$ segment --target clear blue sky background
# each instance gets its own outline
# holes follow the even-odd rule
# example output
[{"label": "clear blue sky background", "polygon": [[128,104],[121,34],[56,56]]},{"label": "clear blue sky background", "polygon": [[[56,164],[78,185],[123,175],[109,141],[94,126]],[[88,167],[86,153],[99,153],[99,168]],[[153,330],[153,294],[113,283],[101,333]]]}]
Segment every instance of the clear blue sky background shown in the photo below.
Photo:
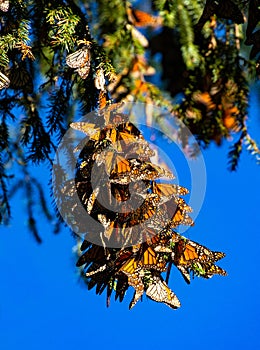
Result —
[{"label": "clear blue sky background", "polygon": [[[16,218],[9,228],[1,228],[0,241],[0,348],[4,350],[25,349],[89,349],[93,348],[111,350],[119,347],[125,350],[136,348],[155,350],[160,349],[191,349],[195,350],[236,349],[256,349],[259,345],[260,303],[259,261],[260,241],[259,218],[259,167],[247,152],[243,152],[237,173],[230,173],[227,169],[228,144],[220,148],[213,145],[204,154],[207,171],[207,184],[206,197],[195,226],[186,233],[187,237],[206,245],[212,249],[226,252],[226,257],[218,264],[228,271],[228,277],[215,276],[208,281],[198,277],[191,281],[191,285],[186,285],[178,271],[172,274],[169,284],[179,298],[182,304],[181,309],[173,310],[162,304],[156,303],[144,297],[130,312],[128,306],[133,291],[128,292],[126,300],[121,304],[112,300],[110,308],[105,307],[105,295],[96,296],[94,291],[88,291],[77,275],[72,248],[75,242],[66,229],[58,235],[53,235],[44,221],[41,225],[43,244],[39,246],[27,231],[24,223],[23,200],[16,199],[13,210]],[[260,141],[260,122],[259,109],[254,96],[252,96],[250,129],[252,134]]]}]

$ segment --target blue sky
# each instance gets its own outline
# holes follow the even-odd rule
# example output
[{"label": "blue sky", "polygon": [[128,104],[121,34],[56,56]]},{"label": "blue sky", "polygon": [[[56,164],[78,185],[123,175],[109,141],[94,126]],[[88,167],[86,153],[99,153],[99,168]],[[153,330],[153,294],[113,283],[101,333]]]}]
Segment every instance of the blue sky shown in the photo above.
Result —
[{"label": "blue sky", "polygon": [[[207,171],[207,183],[206,196],[195,226],[184,234],[188,237],[205,245],[214,250],[225,251],[226,257],[218,264],[229,272],[227,277],[216,276],[208,280],[196,277],[188,286],[177,270],[172,273],[169,284],[180,300],[182,305],[180,309],[174,310],[145,298],[128,312],[128,305],[132,295],[129,291],[123,303],[111,301],[110,309],[105,306],[105,295],[96,296],[94,291],[88,291],[78,277],[72,248],[75,243],[68,230],[64,229],[59,235],[54,235],[39,215],[42,231],[43,244],[38,245],[26,229],[24,223],[23,200],[17,197],[14,207],[16,217],[11,226],[6,228],[1,227],[0,242],[0,269],[1,277],[0,300],[0,345],[3,350],[24,349],[39,349],[104,348],[108,350],[121,347],[125,350],[136,348],[155,350],[163,348],[176,349],[180,347],[192,349],[255,349],[259,343],[260,306],[259,258],[260,237],[259,232],[259,167],[247,152],[243,152],[237,173],[230,173],[227,169],[228,143],[220,147],[212,145],[208,150],[203,152]],[[251,107],[249,125],[252,135],[260,141],[260,129],[259,108],[253,95]]]}]

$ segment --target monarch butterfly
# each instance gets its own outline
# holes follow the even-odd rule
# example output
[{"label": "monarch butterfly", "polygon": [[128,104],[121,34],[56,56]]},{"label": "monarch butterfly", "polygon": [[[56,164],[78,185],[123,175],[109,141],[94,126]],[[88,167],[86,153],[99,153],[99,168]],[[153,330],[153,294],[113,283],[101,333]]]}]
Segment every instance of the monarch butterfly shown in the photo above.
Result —
[{"label": "monarch butterfly", "polygon": [[[144,286],[143,281],[144,271],[138,267],[137,263],[135,261],[134,263],[134,258],[130,258],[133,253],[133,252],[129,250],[124,250],[119,253],[116,263],[118,265],[122,264],[121,260],[123,260],[128,259],[119,270],[119,278],[121,278],[121,274],[123,273],[127,278],[127,283],[135,289],[134,295],[129,305],[129,309],[133,308],[133,307],[142,296],[144,292]],[[135,249],[140,250],[140,245],[136,245]],[[127,287],[124,281],[125,288]]]},{"label": "monarch butterfly", "polygon": [[146,294],[149,298],[158,302],[162,302],[166,304],[168,306],[174,309],[178,309],[181,305],[179,300],[172,290],[171,290],[163,279],[159,274],[155,274],[155,275],[151,277],[150,281],[148,282],[148,286],[145,290]]},{"label": "monarch butterfly", "polygon": [[94,204],[94,202],[95,202],[100,189],[98,188],[100,187],[98,187],[94,189],[92,193],[87,200],[87,205],[86,207],[88,214],[91,214]]},{"label": "monarch butterfly", "polygon": [[151,15],[146,12],[141,11],[137,9],[133,9],[130,5],[127,9],[128,20],[135,26],[140,27],[146,26],[157,27],[161,25],[162,25],[162,18],[158,16],[158,17]]},{"label": "monarch butterfly", "polygon": [[173,197],[174,202],[178,207],[179,208],[186,212],[191,212],[193,211],[191,207],[188,205],[187,204],[183,198],[175,197]]},{"label": "monarch butterfly", "polygon": [[114,147],[120,152],[124,151],[124,153],[125,153],[129,152],[129,148],[136,144],[137,140],[138,142],[137,136],[134,135],[126,132],[124,131],[118,131],[117,129],[117,132],[112,133],[109,135],[109,139],[111,140]]},{"label": "monarch butterfly", "polygon": [[113,232],[113,230],[117,228],[115,222],[108,219],[106,215],[102,214],[98,214],[98,219],[104,227],[105,231],[104,232],[104,236],[105,238],[110,239]]},{"label": "monarch butterfly", "polygon": [[120,216],[121,219],[126,223],[128,227],[133,227],[131,226],[139,225],[153,217],[157,212],[157,208],[160,201],[159,197],[153,194],[148,194],[146,197],[145,201],[136,209],[132,211],[130,206],[130,211],[124,215]]},{"label": "monarch butterfly", "polygon": [[[166,263],[162,260],[159,260],[156,253],[151,246],[149,246],[145,243],[144,242],[141,246],[140,250],[136,253],[136,256],[132,257],[131,258],[131,253],[129,259],[123,264],[119,271],[121,271],[126,274],[133,274],[140,270],[141,269],[154,269],[160,271],[165,271],[165,267]],[[120,261],[120,257],[121,259],[122,261],[122,255],[121,258],[119,255],[119,260],[117,263],[121,262]],[[124,259],[125,261],[125,257],[124,255]]]},{"label": "monarch butterfly", "polygon": [[[155,68],[149,65],[143,56],[138,55],[133,59],[131,72],[133,77],[135,78],[139,78],[143,75],[148,76],[154,75],[156,72]],[[139,85],[138,83],[136,86]],[[140,87],[141,89],[141,86]]]},{"label": "monarch butterfly", "polygon": [[[128,121],[126,121],[126,116],[120,114],[116,114],[114,117],[114,124],[111,125],[117,128],[116,129],[119,136],[112,138],[112,142],[114,142],[121,137],[123,141],[124,137],[119,135],[124,134],[134,137],[133,136],[144,139],[143,138],[140,131],[135,127],[135,125]],[[108,125],[107,128],[111,127],[112,126]]]},{"label": "monarch butterfly", "polygon": [[[216,265],[212,264],[205,264],[201,266],[201,264],[197,262],[195,265],[196,265],[197,271],[195,271],[196,274],[205,278],[210,278],[215,274],[221,275],[223,276],[227,276],[227,272],[223,269]],[[200,271],[200,266],[202,268],[202,271]]]},{"label": "monarch butterfly", "polygon": [[1,72],[0,73],[0,90],[5,89],[3,88],[8,88],[10,84],[10,81],[8,77]]},{"label": "monarch butterfly", "polygon": [[142,164],[141,165],[139,161],[140,167],[140,172],[144,172],[145,174],[144,179],[149,179],[153,180],[156,176],[156,178],[161,177],[174,178],[174,176],[170,171],[166,169],[156,165],[149,162],[142,162]]},{"label": "monarch butterfly", "polygon": [[[108,120],[104,120],[103,125],[99,125],[95,123],[79,122],[71,123],[70,125],[73,129],[81,131],[86,134],[90,136],[95,136],[91,139],[95,140],[99,140],[101,134],[106,136],[106,132],[109,131],[114,128],[121,124],[126,125],[125,122],[128,117],[127,116],[122,114],[117,114],[115,115],[112,113],[113,109],[119,108],[116,106],[122,104],[114,104],[106,107],[105,106],[104,111],[100,112],[100,116],[105,114],[107,118],[108,113],[109,114],[109,118]],[[129,127],[127,124],[126,128],[129,129]]]},{"label": "monarch butterfly", "polygon": [[132,309],[138,301],[142,296],[144,292],[143,275],[143,271],[140,271],[133,274],[130,274],[126,273],[128,277],[128,284],[134,288],[135,290],[134,295],[129,305],[129,309]]},{"label": "monarch butterfly", "polygon": [[85,267],[91,262],[93,261],[97,262],[98,261],[105,261],[106,259],[106,253],[103,247],[96,245],[93,244],[91,248],[86,251],[78,260],[76,264],[76,266],[81,266],[85,264],[86,264]]},{"label": "monarch butterfly", "polygon": [[190,272],[192,271],[194,276],[195,275],[208,279],[212,277],[215,274],[226,276],[227,272],[218,266],[213,263],[214,262],[201,263],[197,261],[193,263],[190,267],[179,265],[177,267],[182,274],[185,280],[189,285],[190,281]]},{"label": "monarch butterfly", "polygon": [[86,277],[88,277],[96,274],[101,272],[105,270],[107,266],[108,265],[104,264],[100,266],[101,265],[92,264],[85,274]]},{"label": "monarch butterfly", "polygon": [[97,124],[92,123],[78,122],[74,122],[76,123],[71,123],[70,126],[71,127],[76,130],[82,131],[88,135],[90,135],[91,136],[96,134],[99,129],[100,128],[95,125]]},{"label": "monarch butterfly", "polygon": [[167,217],[171,220],[176,216],[176,220],[178,218],[178,214],[179,216],[182,212],[184,219],[185,214],[192,212],[192,208],[188,205],[187,204],[184,199],[173,195],[172,198],[171,198],[162,205],[162,208],[165,212]]},{"label": "monarch butterfly", "polygon": [[123,185],[112,183],[111,184],[111,193],[114,198],[118,201],[120,202],[127,201],[130,197],[129,185]]},{"label": "monarch butterfly", "polygon": [[129,243],[131,239],[131,226],[130,228],[124,223],[120,223],[120,221],[116,218],[118,217],[111,218],[107,218],[109,217],[105,214],[98,214],[98,219],[103,226],[104,228],[104,233],[102,234],[103,240],[105,239],[106,240],[115,247],[122,247]]},{"label": "monarch butterfly", "polygon": [[[115,133],[109,136],[113,144],[117,149],[118,151],[122,151],[122,149],[125,153],[134,152],[138,150],[141,154],[144,149],[147,155],[149,151],[148,148],[148,144],[144,139],[139,130],[130,122],[126,122],[124,123],[120,123],[116,128],[117,133]],[[151,153],[150,151],[150,155],[154,155]]]},{"label": "monarch butterfly", "polygon": [[152,157],[156,154],[155,153],[149,146],[148,142],[147,142],[141,138],[137,138],[133,141],[135,142],[129,143],[126,148],[126,144],[124,150],[126,154],[127,153],[128,158],[138,158],[141,160],[149,161],[150,157]]},{"label": "monarch butterfly", "polygon": [[205,261],[209,261],[214,262],[219,260],[226,256],[225,255],[225,254],[221,252],[215,252],[210,250],[204,246],[197,243],[188,239],[183,238],[179,238],[181,239],[176,243],[175,242],[174,251],[174,259],[178,264],[187,265],[193,260],[197,260],[197,259],[201,262]]},{"label": "monarch butterfly", "polygon": [[[105,125],[102,129],[94,123],[89,123],[81,122],[71,123],[70,126],[74,129],[81,131],[90,136],[91,140],[99,141],[105,139],[111,141],[114,146],[120,151],[122,150],[122,146],[121,142],[125,144],[133,143],[137,139],[135,135],[129,131],[129,127],[128,123],[126,124],[121,124],[124,126],[117,126],[119,119],[117,118],[116,120],[112,120],[112,123]],[[121,122],[124,118],[120,116]]]},{"label": "monarch butterfly", "polygon": [[106,107],[107,102],[107,98],[105,90],[101,90],[99,93],[99,109],[101,110]]},{"label": "monarch butterfly", "polygon": [[20,89],[25,87],[28,91],[31,91],[33,88],[32,80],[28,72],[24,67],[18,66],[16,67],[12,67],[10,70],[10,75],[9,75],[11,83],[10,82],[10,87],[14,89]]},{"label": "monarch butterfly", "polygon": [[83,66],[76,69],[75,70],[79,75],[82,79],[86,79],[88,77],[90,70],[91,67],[89,62],[87,63]]},{"label": "monarch butterfly", "polygon": [[194,224],[193,220],[191,218],[187,213],[185,207],[182,208],[178,206],[178,202],[176,203],[174,199],[174,201],[170,200],[162,206],[162,210],[166,211],[165,212],[165,215],[167,215],[168,221],[166,227],[162,230],[164,233],[165,229],[166,231],[170,228],[174,228],[180,225],[191,226],[195,225]]},{"label": "monarch butterfly", "polygon": [[223,119],[223,124],[229,131],[238,132],[239,132],[241,128],[236,117],[240,114],[239,109],[235,106],[231,106],[233,107],[228,107],[223,110],[223,114],[222,121]]},{"label": "monarch butterfly", "polygon": [[87,285],[89,290],[96,286],[96,294],[101,294],[108,285],[111,278],[113,274],[113,270],[112,272],[107,269],[107,265],[103,265],[99,263],[93,263],[90,267],[86,273],[84,273],[84,276],[88,278],[87,281]]},{"label": "monarch butterfly", "polygon": [[98,245],[92,244],[92,245],[86,252],[81,255],[76,264],[77,267],[81,266],[85,264],[85,268],[89,263],[94,262],[98,262],[103,261],[105,262],[109,256],[109,252],[108,249]]},{"label": "monarch butterfly", "polygon": [[94,81],[95,87],[99,90],[104,91],[105,89],[105,81],[104,72],[102,68],[101,68],[96,71],[95,81],[94,79]]},{"label": "monarch butterfly", "polygon": [[177,268],[179,269],[187,283],[190,283],[190,279],[189,272],[191,270],[205,278],[209,275],[213,275],[214,273],[219,274],[225,275],[227,273],[225,271],[219,268],[213,268],[215,262],[225,257],[225,254],[221,252],[216,252],[212,251],[204,246],[192,241],[179,236],[179,240],[175,242],[173,250],[172,259]]},{"label": "monarch butterfly", "polygon": [[[148,236],[146,243],[150,246],[152,246],[155,252],[162,253],[171,253],[172,251],[172,250],[169,246],[169,241],[171,238],[171,236],[169,234],[168,237],[165,233],[165,235],[159,234],[155,235],[155,231],[152,230],[152,234],[149,238]],[[150,231],[151,233],[151,230]]]},{"label": "monarch butterfly", "polygon": [[9,8],[9,0],[0,0],[0,10],[4,12],[7,12]]},{"label": "monarch butterfly", "polygon": [[89,174],[90,168],[88,164],[88,162],[85,162],[81,169],[80,166],[77,170],[73,186],[74,184],[74,186],[73,190],[76,187],[77,194],[82,200],[84,195],[86,199],[86,201],[84,200],[83,199],[83,203],[85,203],[88,201],[87,200],[92,193],[93,191],[91,183],[87,180],[89,180]]},{"label": "monarch butterfly", "polygon": [[201,30],[205,23],[209,20],[212,15],[216,14],[219,18],[229,19],[238,24],[244,23],[244,18],[242,13],[239,8],[233,1],[229,0],[221,1],[223,0],[207,0],[202,14],[198,22],[195,27],[197,31]]},{"label": "monarch butterfly", "polygon": [[81,245],[80,250],[83,251],[90,247],[92,244],[92,243],[87,240],[84,240]]},{"label": "monarch butterfly", "polygon": [[[76,148],[80,147],[81,152],[79,156],[79,160],[77,164],[81,172],[84,171],[84,168],[88,168],[87,171],[91,171],[93,167],[95,161],[97,161],[100,156],[101,153],[105,151],[106,152],[109,150],[113,150],[112,146],[111,145],[111,141],[110,141],[106,139],[101,140],[97,141],[93,140],[89,140],[86,144],[84,139]],[[100,162],[97,163],[98,167],[102,163],[100,158]],[[84,176],[87,177],[89,176]]]},{"label": "monarch butterfly", "polygon": [[[129,241],[129,243],[136,244],[140,244],[147,241],[147,231],[149,228],[149,222],[146,221],[146,220],[142,220],[144,221],[140,222],[134,226],[130,227],[131,231],[131,241]],[[157,233],[158,233],[160,229],[158,227],[154,228],[155,232],[157,229]],[[149,218],[148,220],[150,221]]]},{"label": "monarch butterfly", "polygon": [[118,275],[117,278],[115,289],[115,299],[116,301],[119,297],[119,301],[122,302],[129,285],[128,282],[128,277],[124,274],[122,273]]},{"label": "monarch butterfly", "polygon": [[189,193],[189,191],[185,188],[184,187],[173,184],[169,184],[157,183],[155,181],[151,181],[150,185],[149,186],[151,189],[152,193],[154,193],[160,196],[161,197],[170,197],[174,195],[185,195]]},{"label": "monarch butterfly", "polygon": [[113,172],[117,172],[119,173],[124,172],[128,172],[131,170],[129,161],[123,157],[119,155],[112,149],[108,149],[108,150],[101,153],[101,154],[97,155],[96,160],[98,166],[99,166],[104,163],[106,173],[109,175]]},{"label": "monarch butterfly", "polygon": [[150,268],[148,269],[153,269],[159,271],[165,271],[166,267],[165,268],[166,264],[165,261],[157,254],[153,248],[146,243],[143,243],[141,248],[140,250],[137,254],[137,257],[139,254],[138,260],[139,258],[138,266],[142,266],[140,267],[144,269]]},{"label": "monarch butterfly", "polygon": [[81,48],[74,52],[68,55],[67,54],[66,61],[67,65],[72,68],[77,68],[84,67],[90,60],[90,50],[91,44],[92,43],[88,42],[87,45],[82,46]]},{"label": "monarch butterfly", "polygon": [[211,95],[207,92],[197,92],[192,95],[192,99],[196,102],[202,104],[206,107],[207,111],[213,110],[216,109],[216,105],[212,100],[212,99]]},{"label": "monarch butterfly", "polygon": [[173,174],[169,171],[156,165],[149,162],[145,162],[139,159],[134,158],[129,160],[130,170],[131,171],[118,173],[117,171],[113,170],[111,171],[110,180],[117,183],[124,184],[130,183],[131,181],[144,180],[153,180],[159,177],[164,177],[173,178]]},{"label": "monarch butterfly", "polygon": [[127,122],[129,120],[129,116],[125,114],[121,113],[120,112],[120,108],[125,104],[122,102],[117,102],[119,103],[115,103],[108,105],[103,105],[101,104],[99,112],[100,117],[101,116],[103,116],[105,124],[105,125],[114,124],[112,125],[117,125],[121,123]]},{"label": "monarch butterfly", "polygon": [[83,46],[75,52],[70,54],[66,57],[66,62],[68,66],[75,69],[82,79],[86,79],[89,73],[90,69],[91,54],[90,51],[91,43],[87,41],[87,44]]}]

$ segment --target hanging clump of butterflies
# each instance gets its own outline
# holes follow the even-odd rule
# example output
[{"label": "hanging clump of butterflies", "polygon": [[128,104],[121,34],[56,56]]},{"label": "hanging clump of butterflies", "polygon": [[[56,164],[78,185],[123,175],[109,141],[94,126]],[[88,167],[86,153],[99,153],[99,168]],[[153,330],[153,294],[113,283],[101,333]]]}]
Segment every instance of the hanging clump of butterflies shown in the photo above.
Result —
[{"label": "hanging clump of butterflies", "polygon": [[[107,304],[109,305],[111,294],[115,293],[115,299],[123,300],[129,287],[133,287],[134,294],[129,306],[131,308],[141,299],[144,293],[152,300],[163,303],[174,309],[180,308],[180,301],[168,285],[171,269],[175,266],[181,273],[185,281],[189,284],[191,275],[202,277],[207,279],[216,274],[226,276],[226,271],[214,264],[224,257],[225,253],[212,251],[206,247],[179,234],[176,230],[179,225],[193,226],[193,222],[189,215],[192,210],[182,197],[188,194],[188,190],[181,186],[160,181],[160,178],[174,179],[174,175],[169,170],[152,163],[153,152],[137,127],[129,120],[127,115],[118,112],[112,107],[103,109],[105,98],[105,79],[103,69],[98,67],[95,72],[95,86],[100,92],[100,103],[99,120],[95,123],[74,123],[70,126],[85,133],[89,140],[84,144],[76,166],[75,185],[80,202],[87,216],[99,223],[99,230],[86,226],[87,233],[80,247],[80,256],[77,262],[89,289],[95,288],[97,294],[107,293]],[[238,6],[232,0],[207,0],[202,14],[194,30],[199,33],[206,22],[214,15],[231,20],[238,24],[244,22],[244,17]],[[92,58],[92,42],[85,40],[80,40],[76,51],[67,55],[66,64],[78,74],[81,79],[87,79],[91,70]],[[150,21],[155,28],[163,23],[159,17],[155,17],[129,7],[127,28],[135,39],[144,47],[149,46],[146,38],[134,27],[141,27]],[[250,58],[256,57],[260,49],[260,38],[259,31],[254,31],[260,19],[260,0],[250,0],[246,44],[253,45]],[[203,101],[208,114],[217,105],[213,102],[210,95],[192,96],[198,102]],[[0,71],[0,90],[9,87],[13,80],[12,74],[8,74]],[[0,0],[0,11],[9,12],[9,0]],[[20,49],[23,54],[22,61],[27,56],[32,59],[29,47]],[[103,127],[100,122],[103,118]],[[92,177],[93,170],[96,176]]]},{"label": "hanging clump of butterflies", "polygon": [[[180,301],[173,291],[167,286],[171,269],[174,265],[180,271],[186,282],[190,283],[190,274],[209,279],[215,274],[226,276],[226,272],[214,263],[224,257],[224,253],[212,251],[204,246],[184,237],[176,232],[176,228],[180,225],[193,226],[193,221],[189,215],[192,210],[182,197],[188,193],[187,189],[181,186],[167,182],[162,182],[162,178],[174,179],[174,175],[169,170],[152,163],[151,158],[154,153],[140,131],[129,119],[127,114],[118,112],[118,103],[99,110],[97,123],[78,122],[70,124],[72,128],[87,134],[87,139],[81,150],[77,163],[75,177],[75,185],[78,197],[86,215],[97,221],[100,225],[98,230],[91,226],[85,227],[86,234],[78,252],[80,256],[76,265],[81,268],[82,275],[89,289],[95,288],[97,294],[102,294],[106,289],[108,306],[110,302],[110,298],[113,292],[116,299],[123,300],[129,287],[134,287],[134,294],[129,306],[130,309],[141,299],[144,293],[152,300],[163,303],[174,309],[180,308]],[[166,273],[165,280],[161,273]]]}]

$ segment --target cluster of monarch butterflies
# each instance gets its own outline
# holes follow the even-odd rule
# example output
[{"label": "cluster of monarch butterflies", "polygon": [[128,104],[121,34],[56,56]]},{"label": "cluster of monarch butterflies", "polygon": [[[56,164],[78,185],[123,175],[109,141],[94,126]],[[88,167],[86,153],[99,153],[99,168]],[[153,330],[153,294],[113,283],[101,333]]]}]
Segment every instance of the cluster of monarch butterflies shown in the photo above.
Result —
[{"label": "cluster of monarch butterflies", "polygon": [[[97,295],[107,290],[107,305],[109,305],[111,294],[115,292],[115,299],[123,300],[130,285],[134,290],[134,295],[130,303],[129,308],[134,306],[144,293],[152,300],[163,303],[174,309],[180,307],[180,301],[167,284],[172,266],[176,266],[188,284],[191,274],[209,278],[215,274],[226,275],[224,270],[214,264],[215,262],[224,257],[224,253],[214,252],[200,244],[185,238],[175,231],[176,227],[180,225],[192,226],[193,222],[189,215],[192,210],[186,203],[182,197],[188,193],[187,189],[178,185],[159,181],[158,178],[166,177],[170,179],[174,177],[170,171],[152,163],[150,158],[155,154],[136,126],[128,120],[128,116],[112,109],[99,114],[99,118],[104,120],[105,124],[80,122],[71,124],[71,127],[88,135],[88,141],[83,143],[76,167],[75,184],[78,196],[86,214],[98,222],[103,229],[94,230],[90,223],[81,246],[77,266],[81,268],[82,273],[89,289],[95,287]],[[162,272],[166,272],[166,280],[162,277]],[[115,201],[119,206],[110,207]]]}]

